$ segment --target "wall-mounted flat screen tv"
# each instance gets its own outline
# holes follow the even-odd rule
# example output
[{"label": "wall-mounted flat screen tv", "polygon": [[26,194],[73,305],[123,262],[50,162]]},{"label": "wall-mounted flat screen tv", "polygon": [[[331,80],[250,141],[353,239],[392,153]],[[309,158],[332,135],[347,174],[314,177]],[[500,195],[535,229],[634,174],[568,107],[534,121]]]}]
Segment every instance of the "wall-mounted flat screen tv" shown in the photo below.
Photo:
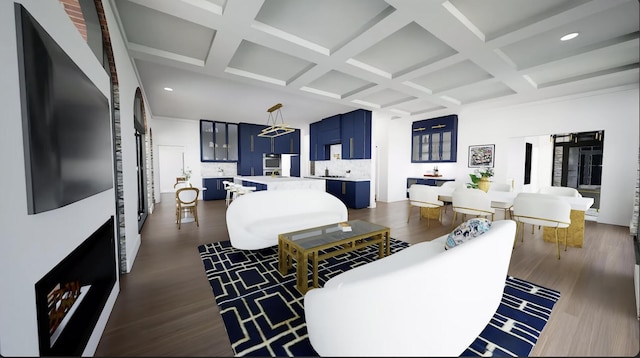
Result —
[{"label": "wall-mounted flat screen tv", "polygon": [[15,4],[16,26],[21,98],[28,208],[29,215],[58,208],[94,195],[113,187],[113,171],[111,126],[109,101],[96,86],[22,5]]}]

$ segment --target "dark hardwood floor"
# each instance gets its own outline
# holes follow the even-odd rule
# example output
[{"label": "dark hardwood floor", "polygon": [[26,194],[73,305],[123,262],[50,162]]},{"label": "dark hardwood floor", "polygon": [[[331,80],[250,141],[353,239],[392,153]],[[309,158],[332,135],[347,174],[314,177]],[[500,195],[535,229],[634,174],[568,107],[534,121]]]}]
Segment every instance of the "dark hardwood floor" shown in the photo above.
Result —
[{"label": "dark hardwood floor", "polygon": [[[225,220],[225,201],[200,201],[199,206],[200,227],[188,222],[179,231],[174,221],[173,196],[164,193],[162,199],[144,225],[141,245],[131,273],[120,276],[121,291],[96,352],[95,356],[234,356],[197,250],[199,245],[228,239]],[[583,248],[568,248],[560,260],[556,259],[555,244],[544,242],[537,228],[532,236],[530,225],[525,232],[524,244],[518,241],[511,260],[509,274],[561,292],[561,297],[531,354],[535,356],[636,356],[639,351],[639,324],[636,318],[633,278],[634,253],[628,227],[616,226],[587,222]],[[429,240],[450,232],[452,215],[450,207],[443,216],[443,224],[433,221],[428,229],[426,219],[419,220],[418,211],[414,208],[411,223],[407,224],[408,202],[379,203],[372,209],[349,210],[349,219],[362,219],[389,226],[392,237],[411,243]]]}]

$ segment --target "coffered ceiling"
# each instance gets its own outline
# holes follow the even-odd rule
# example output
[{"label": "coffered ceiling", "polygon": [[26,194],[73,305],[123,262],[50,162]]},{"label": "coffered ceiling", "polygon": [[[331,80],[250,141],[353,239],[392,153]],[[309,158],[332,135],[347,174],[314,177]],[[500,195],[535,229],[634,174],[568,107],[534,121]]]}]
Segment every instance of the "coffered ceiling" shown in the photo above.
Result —
[{"label": "coffered ceiling", "polygon": [[[410,116],[420,119],[458,112],[464,106],[498,106],[610,88],[639,86],[639,0],[223,0],[110,0],[145,95],[147,109],[155,117],[216,120],[234,122],[266,123],[269,107],[281,102],[284,121],[294,126],[300,126],[334,114],[362,108],[400,117]],[[577,31],[580,36],[568,41],[560,41],[561,36]]]}]

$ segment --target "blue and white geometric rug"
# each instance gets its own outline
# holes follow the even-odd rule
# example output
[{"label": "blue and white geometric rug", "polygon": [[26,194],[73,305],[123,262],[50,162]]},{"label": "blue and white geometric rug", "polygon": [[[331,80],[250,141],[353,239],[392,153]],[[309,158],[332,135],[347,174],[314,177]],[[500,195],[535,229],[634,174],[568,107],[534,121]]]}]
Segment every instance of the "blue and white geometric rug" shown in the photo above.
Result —
[{"label": "blue and white geometric rug", "polygon": [[[282,276],[278,270],[277,246],[259,250],[239,250],[232,247],[228,241],[198,246],[206,274],[222,316],[235,356],[317,356],[308,339],[304,315],[303,296],[295,287],[295,267],[286,275]],[[560,297],[560,293],[513,277],[507,277],[502,301],[494,317],[476,340],[460,355],[465,356],[528,356],[550,316],[552,308]],[[357,266],[373,261],[378,258],[377,244],[354,252],[339,255],[319,263],[318,271],[320,287],[333,276]],[[410,246],[408,244],[391,238],[391,254]]]}]

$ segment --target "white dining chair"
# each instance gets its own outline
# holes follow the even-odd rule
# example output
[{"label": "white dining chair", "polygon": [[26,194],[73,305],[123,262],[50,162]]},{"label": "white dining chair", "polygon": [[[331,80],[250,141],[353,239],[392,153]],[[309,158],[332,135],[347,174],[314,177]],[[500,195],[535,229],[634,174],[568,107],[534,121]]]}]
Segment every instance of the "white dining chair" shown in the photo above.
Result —
[{"label": "white dining chair", "polygon": [[[446,181],[439,187],[442,188],[455,190],[458,187],[462,186],[462,184],[460,184],[455,181]],[[444,205],[444,209],[445,213],[447,212],[447,208],[450,203],[451,205],[451,202],[449,201],[443,201]]]},{"label": "white dining chair", "polygon": [[[510,184],[497,182],[491,182],[489,192],[511,192],[512,188]],[[504,219],[508,219],[510,217],[512,204],[504,202],[492,202],[492,208],[497,209],[503,210],[504,215]]]},{"label": "white dining chair", "polygon": [[[414,206],[419,208],[438,209],[439,212],[438,219],[441,223],[442,217],[442,208],[445,204],[438,199],[439,192],[437,187],[417,184],[412,184],[409,189],[409,213],[407,223],[409,223],[411,215],[411,210]],[[429,218],[431,216],[427,214],[427,228],[430,224]],[[420,219],[422,219],[422,215],[420,212]]]},{"label": "white dining chair", "polygon": [[[521,232],[521,242],[524,242],[524,223],[541,226],[550,227],[555,229],[555,234],[557,250],[557,258],[560,259],[560,250],[558,234],[558,229],[565,228],[565,245],[564,250],[567,250],[567,230],[571,223],[570,215],[571,211],[571,207],[569,203],[559,198],[543,194],[535,195],[524,195],[520,194],[514,199],[513,210],[513,217],[516,221]],[[514,248],[517,240],[514,237]]]},{"label": "white dining chair", "polygon": [[237,184],[235,183],[233,184],[234,188],[232,199],[232,201],[236,199],[238,197],[242,195],[244,195],[257,190],[258,189],[254,186],[244,186],[241,184]]},{"label": "white dining chair", "polygon": [[573,197],[580,197],[582,196],[577,189],[569,187],[555,186],[547,186],[539,188],[538,193],[562,196]]},{"label": "white dining chair", "polygon": [[192,185],[190,182],[184,181],[180,181],[174,184],[174,189],[177,190],[181,188],[192,187]]},{"label": "white dining chair", "polygon": [[227,180],[223,181],[223,188],[225,189],[226,193],[226,199],[225,197],[226,206],[228,207],[231,202],[232,198],[234,194],[233,194],[236,189],[234,182],[226,181]]},{"label": "white dining chair", "polygon": [[186,213],[191,213],[193,216],[197,226],[199,226],[197,208],[199,192],[199,188],[189,187],[184,187],[186,188],[181,188],[176,191],[176,219],[179,229],[181,228],[182,216]]},{"label": "white dining chair", "polygon": [[452,207],[454,212],[454,216],[451,227],[455,224],[458,213],[462,214],[462,220],[464,223],[466,215],[473,215],[477,217],[489,217],[492,222],[494,219],[495,209],[491,207],[491,199],[487,193],[479,189],[473,189],[462,187],[457,187],[452,194]]}]

